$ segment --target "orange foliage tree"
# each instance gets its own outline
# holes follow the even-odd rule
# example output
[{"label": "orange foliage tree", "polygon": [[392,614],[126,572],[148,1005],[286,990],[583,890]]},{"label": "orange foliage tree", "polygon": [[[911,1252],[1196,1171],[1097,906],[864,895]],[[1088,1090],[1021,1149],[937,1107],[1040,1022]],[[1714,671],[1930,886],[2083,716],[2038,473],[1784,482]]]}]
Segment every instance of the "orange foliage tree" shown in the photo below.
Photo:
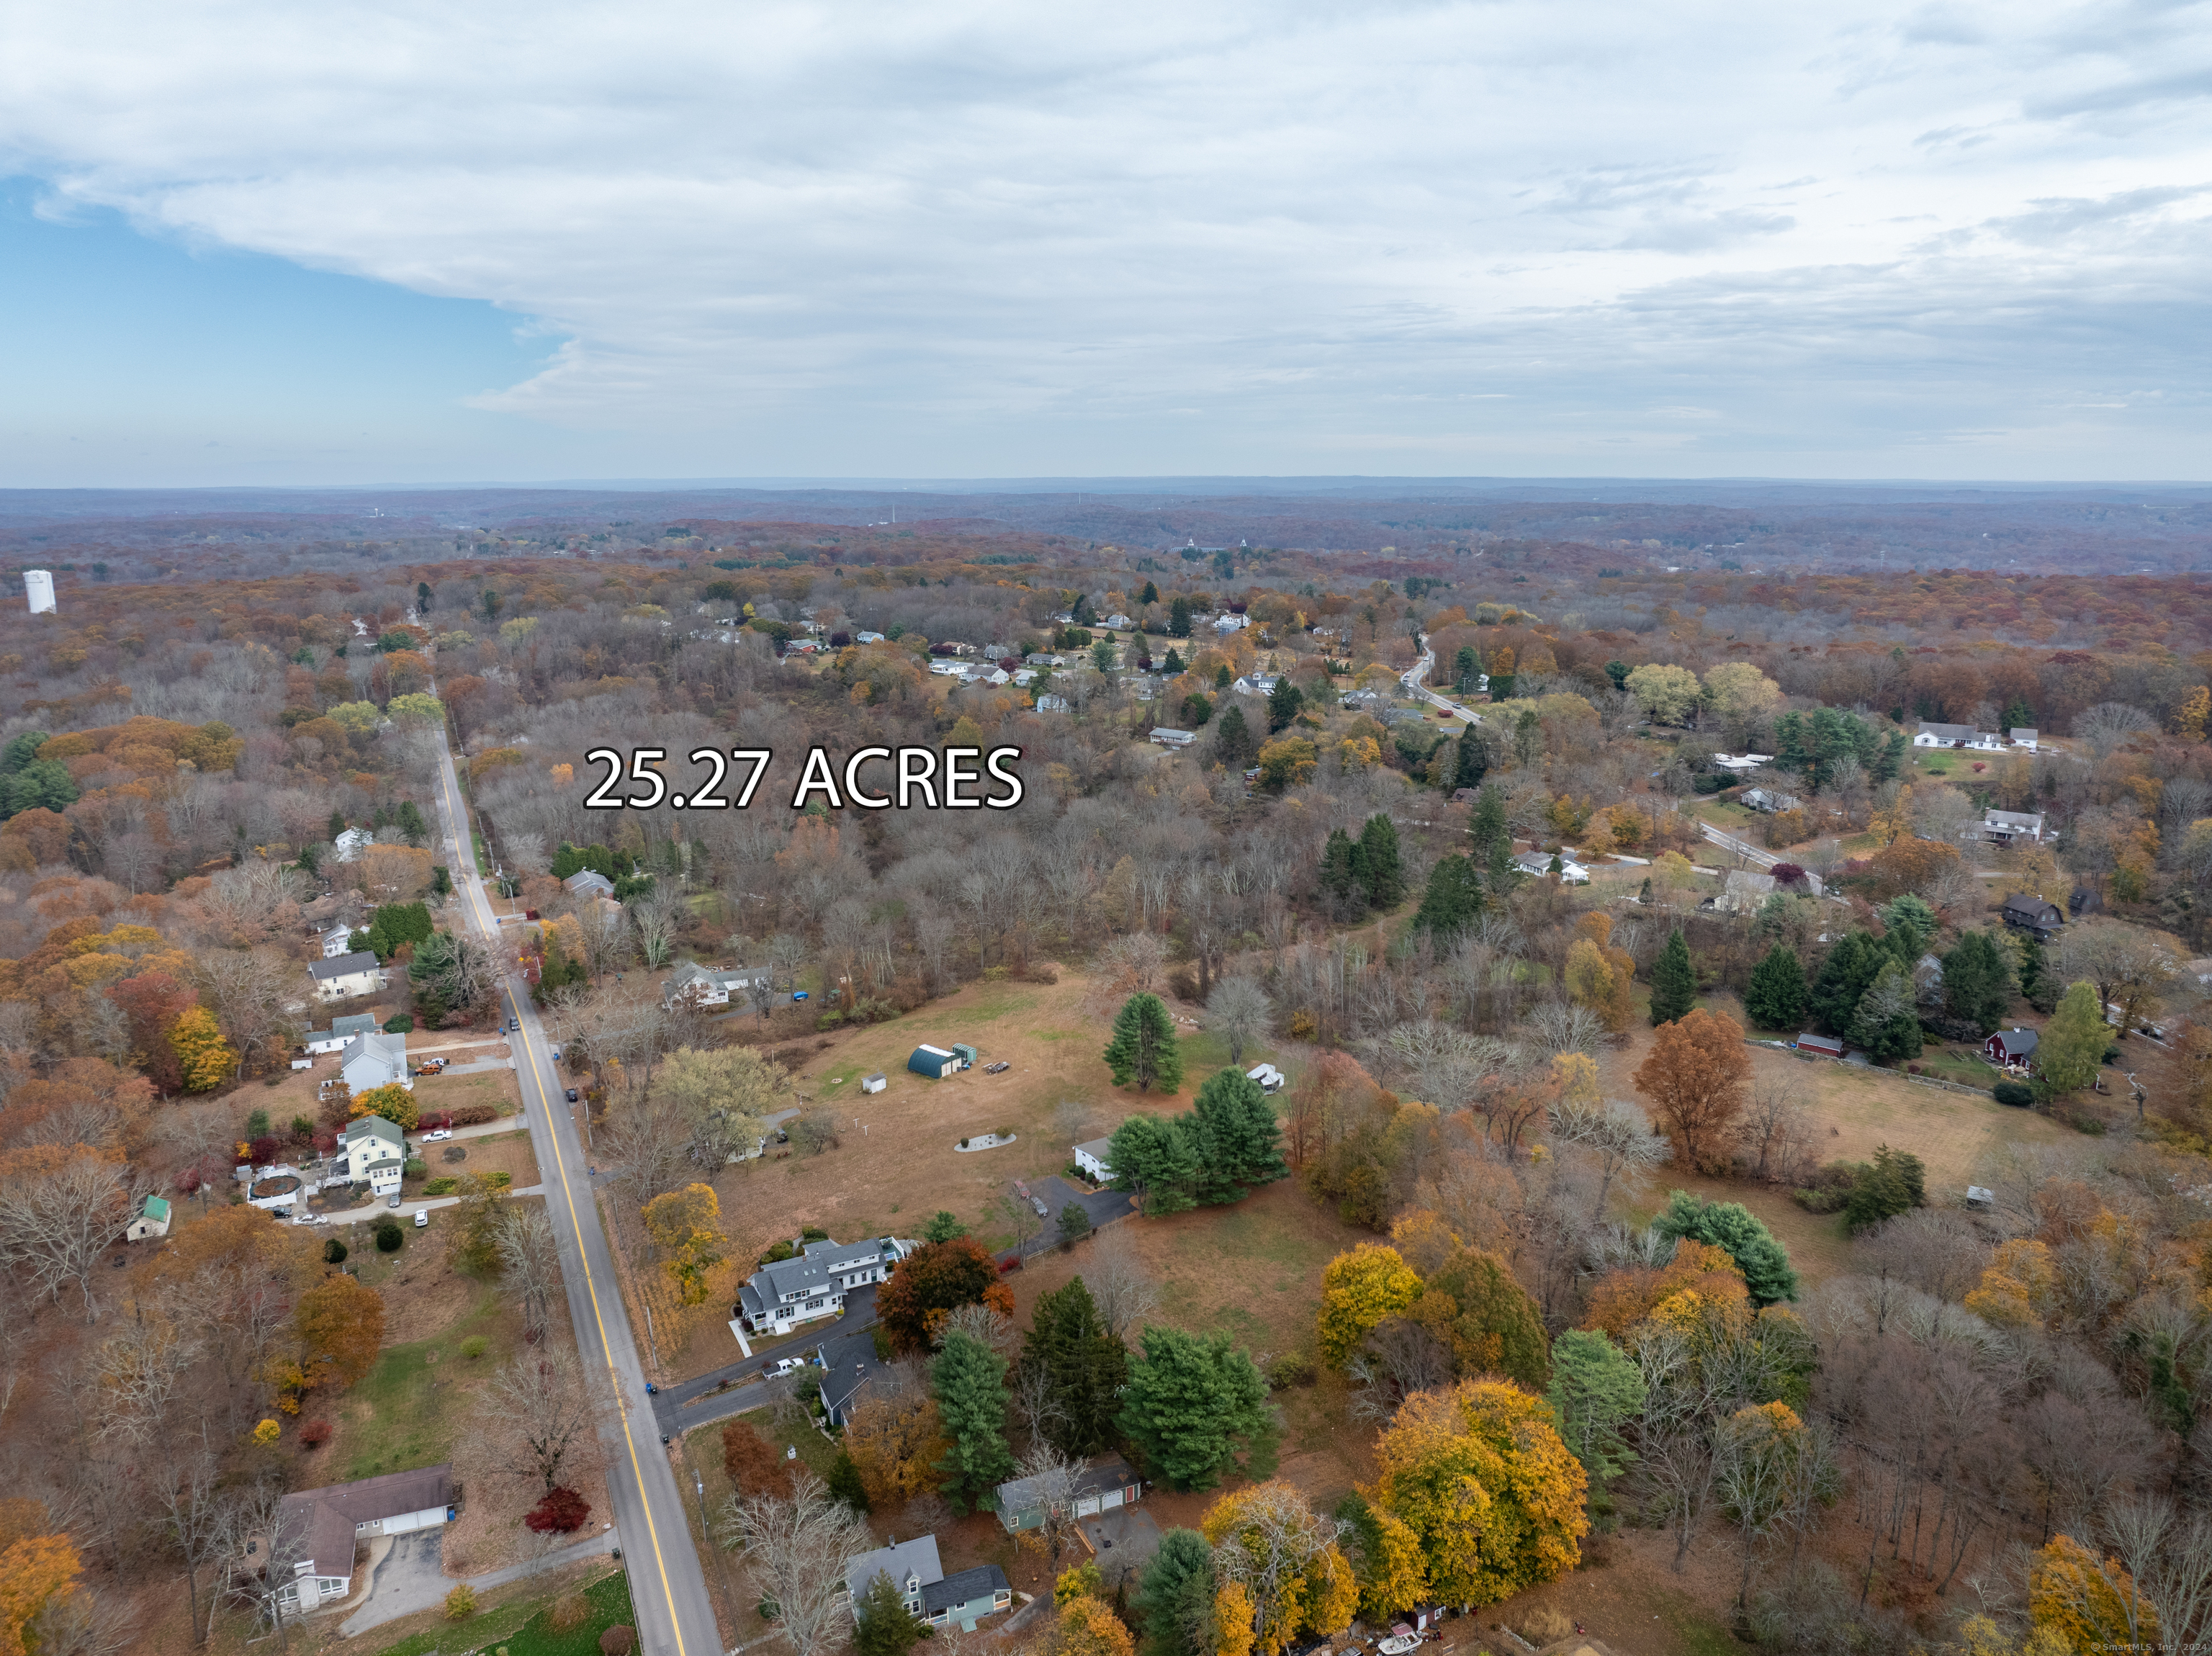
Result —
[{"label": "orange foliage tree", "polygon": [[1743,1046],[1743,1028],[1728,1016],[1698,1010],[1656,1030],[1652,1050],[1634,1074],[1636,1088],[1649,1101],[1656,1124],[1674,1139],[1680,1153],[1692,1165],[1705,1167],[1723,1160],[1726,1130],[1742,1109],[1752,1064]]}]

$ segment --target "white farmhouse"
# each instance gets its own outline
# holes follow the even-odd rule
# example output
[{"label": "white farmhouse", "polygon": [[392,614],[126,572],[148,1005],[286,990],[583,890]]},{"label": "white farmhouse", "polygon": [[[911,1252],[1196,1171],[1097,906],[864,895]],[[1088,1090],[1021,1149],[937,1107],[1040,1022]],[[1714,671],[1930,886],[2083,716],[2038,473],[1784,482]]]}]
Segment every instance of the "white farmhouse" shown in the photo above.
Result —
[{"label": "white farmhouse", "polygon": [[374,993],[384,986],[385,980],[374,951],[357,951],[312,962],[309,968],[317,997],[328,1002]]},{"label": "white farmhouse", "polygon": [[349,1176],[355,1183],[368,1181],[373,1195],[381,1198],[398,1192],[404,1169],[405,1153],[404,1134],[397,1125],[380,1116],[366,1115],[349,1123],[341,1139],[340,1151]]},{"label": "white farmhouse", "polygon": [[408,1073],[405,1034],[371,1031],[355,1036],[342,1051],[339,1062],[342,1077],[349,1091],[356,1096],[380,1086],[398,1083],[412,1090],[412,1081]]},{"label": "white farmhouse", "polygon": [[784,1335],[799,1323],[842,1314],[847,1289],[886,1280],[896,1265],[920,1244],[915,1241],[884,1237],[843,1244],[829,1241],[810,1242],[798,1257],[763,1265],[741,1288],[738,1314],[752,1333]]}]

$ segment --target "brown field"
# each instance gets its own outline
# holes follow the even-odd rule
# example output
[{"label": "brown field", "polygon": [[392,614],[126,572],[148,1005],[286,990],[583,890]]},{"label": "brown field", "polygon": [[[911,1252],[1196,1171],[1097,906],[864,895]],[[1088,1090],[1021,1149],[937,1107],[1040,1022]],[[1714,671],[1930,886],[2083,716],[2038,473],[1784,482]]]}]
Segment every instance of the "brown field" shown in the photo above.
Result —
[{"label": "brown field", "polygon": [[[428,1178],[452,1177],[503,1171],[511,1176],[510,1190],[520,1191],[538,1184],[539,1174],[527,1129],[519,1128],[512,1131],[423,1147]],[[453,1148],[466,1150],[465,1159],[457,1163],[447,1162],[441,1153]],[[406,1192],[410,1198],[418,1193],[419,1180],[410,1177]],[[439,1222],[434,1213],[432,1226],[434,1230]]]}]

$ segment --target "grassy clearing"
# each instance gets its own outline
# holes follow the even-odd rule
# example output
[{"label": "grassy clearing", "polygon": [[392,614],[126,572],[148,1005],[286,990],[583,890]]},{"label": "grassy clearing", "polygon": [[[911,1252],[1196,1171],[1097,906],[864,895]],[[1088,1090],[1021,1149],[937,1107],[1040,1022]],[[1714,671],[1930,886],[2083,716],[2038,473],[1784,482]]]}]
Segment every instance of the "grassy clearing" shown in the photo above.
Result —
[{"label": "grassy clearing", "polygon": [[1924,1073],[1988,1091],[2002,1078],[1997,1071],[1977,1053],[1964,1048],[1930,1045],[1925,1047],[1917,1061]]},{"label": "grassy clearing", "polygon": [[469,1375],[495,1365],[499,1357],[491,1350],[471,1361],[461,1354],[461,1342],[474,1335],[494,1336],[501,1309],[496,1295],[485,1289],[468,1313],[434,1338],[385,1347],[370,1373],[348,1394],[347,1481],[449,1460],[458,1424],[450,1404],[455,1365]]},{"label": "grassy clearing", "polygon": [[581,1589],[591,1613],[573,1628],[558,1631],[550,1625],[555,1598],[539,1595],[483,1611],[459,1623],[446,1623],[385,1648],[378,1656],[476,1656],[476,1653],[503,1650],[506,1656],[598,1656],[600,1635],[611,1626],[635,1623],[626,1575],[619,1570]]}]

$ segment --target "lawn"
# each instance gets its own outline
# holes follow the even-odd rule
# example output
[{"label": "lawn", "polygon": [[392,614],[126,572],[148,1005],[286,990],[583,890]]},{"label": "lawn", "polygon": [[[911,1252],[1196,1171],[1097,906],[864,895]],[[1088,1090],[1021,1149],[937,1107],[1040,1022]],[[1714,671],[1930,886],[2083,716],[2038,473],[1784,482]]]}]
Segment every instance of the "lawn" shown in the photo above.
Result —
[{"label": "lawn", "polygon": [[[344,1480],[359,1479],[449,1460],[457,1429],[453,1388],[496,1364],[501,1303],[492,1289],[481,1289],[471,1308],[454,1324],[432,1338],[384,1347],[374,1368],[345,1396]],[[472,1360],[462,1355],[462,1341],[480,1335],[489,1345],[483,1355]]]},{"label": "lawn", "polygon": [[477,1656],[477,1653],[505,1652],[505,1656],[599,1656],[600,1635],[612,1625],[635,1625],[626,1574],[618,1570],[582,1588],[582,1594],[591,1613],[565,1631],[551,1627],[555,1600],[538,1595],[483,1611],[459,1623],[444,1622],[384,1648],[377,1656]]}]

